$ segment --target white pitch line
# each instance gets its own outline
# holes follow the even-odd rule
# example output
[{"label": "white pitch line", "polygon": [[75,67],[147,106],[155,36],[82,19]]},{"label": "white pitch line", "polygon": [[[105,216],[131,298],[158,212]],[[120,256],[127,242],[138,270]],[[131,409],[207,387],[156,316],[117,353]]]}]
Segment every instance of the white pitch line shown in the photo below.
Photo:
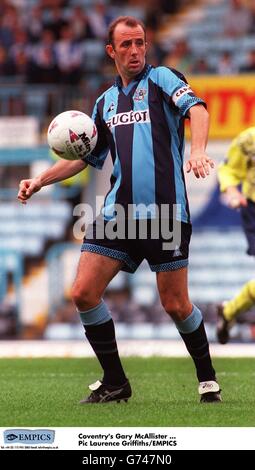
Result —
[{"label": "white pitch line", "polygon": [[[89,344],[85,341],[76,340],[54,341],[43,340],[29,341],[24,340],[20,341],[13,340],[11,341],[2,341],[0,344],[0,358],[45,357],[96,357]],[[182,342],[173,340],[118,340],[120,356],[132,356],[149,357],[153,356],[172,357],[187,357],[188,354]],[[225,345],[213,344],[209,345],[212,357],[255,357],[255,344],[232,343]]]}]

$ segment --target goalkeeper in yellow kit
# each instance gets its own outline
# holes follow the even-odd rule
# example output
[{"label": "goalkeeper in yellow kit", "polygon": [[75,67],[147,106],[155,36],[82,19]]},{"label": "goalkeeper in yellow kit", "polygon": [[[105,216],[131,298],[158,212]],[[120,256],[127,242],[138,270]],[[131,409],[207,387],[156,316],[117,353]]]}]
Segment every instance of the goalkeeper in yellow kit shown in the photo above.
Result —
[{"label": "goalkeeper in yellow kit", "polygon": [[[218,176],[220,184],[220,190],[225,193],[228,205],[234,209],[240,208],[243,229],[247,239],[248,245],[247,253],[252,256],[255,256],[255,127],[251,127],[240,133],[232,142],[229,148],[226,160],[219,166],[218,172]],[[239,293],[233,299],[218,306],[217,336],[220,343],[223,344],[228,343],[230,326],[237,315],[250,309],[255,302],[255,279],[245,284]]]}]

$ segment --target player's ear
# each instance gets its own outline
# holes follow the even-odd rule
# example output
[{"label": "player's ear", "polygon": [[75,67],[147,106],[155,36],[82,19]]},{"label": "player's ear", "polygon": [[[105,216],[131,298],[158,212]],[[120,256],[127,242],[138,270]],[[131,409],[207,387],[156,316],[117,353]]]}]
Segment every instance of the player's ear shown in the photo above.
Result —
[{"label": "player's ear", "polygon": [[115,53],[112,45],[111,44],[107,44],[109,45],[106,45],[106,51],[109,56],[113,59],[115,58]]}]

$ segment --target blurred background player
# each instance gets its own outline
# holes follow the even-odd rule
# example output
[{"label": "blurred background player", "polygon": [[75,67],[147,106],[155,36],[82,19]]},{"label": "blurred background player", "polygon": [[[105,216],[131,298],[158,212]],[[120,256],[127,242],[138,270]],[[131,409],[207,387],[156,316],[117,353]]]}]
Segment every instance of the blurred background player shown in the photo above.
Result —
[{"label": "blurred background player", "polygon": [[[232,142],[228,151],[227,157],[223,163],[218,167],[218,176],[220,184],[220,190],[225,193],[227,204],[234,209],[240,209],[241,215],[242,225],[248,244],[247,254],[251,256],[255,256],[255,127],[251,127],[240,133]],[[218,306],[217,335],[219,342],[223,344],[227,343],[229,339],[229,331],[230,327],[237,315],[250,309],[255,302],[255,280],[251,280],[245,284],[239,293],[232,299]]]}]

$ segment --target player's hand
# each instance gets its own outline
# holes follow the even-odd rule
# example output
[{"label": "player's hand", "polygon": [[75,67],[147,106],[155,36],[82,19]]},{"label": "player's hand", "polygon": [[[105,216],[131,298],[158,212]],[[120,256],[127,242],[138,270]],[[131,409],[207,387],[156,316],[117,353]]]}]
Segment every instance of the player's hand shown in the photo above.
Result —
[{"label": "player's hand", "polygon": [[246,207],[247,205],[247,200],[239,190],[235,187],[229,187],[226,191],[226,201],[228,206],[233,209],[237,209],[241,207]]},{"label": "player's hand", "polygon": [[27,199],[29,199],[32,195],[40,190],[42,186],[40,179],[36,178],[32,178],[34,179],[21,180],[19,184],[19,190],[17,198],[22,204],[26,204]]},{"label": "player's hand", "polygon": [[192,170],[194,174],[197,178],[203,177],[201,178],[204,178],[209,175],[210,171],[210,168],[214,168],[214,161],[210,158],[209,158],[207,154],[203,152],[198,151],[196,152],[192,152],[190,156],[190,158],[186,163],[186,170],[188,174]]}]

